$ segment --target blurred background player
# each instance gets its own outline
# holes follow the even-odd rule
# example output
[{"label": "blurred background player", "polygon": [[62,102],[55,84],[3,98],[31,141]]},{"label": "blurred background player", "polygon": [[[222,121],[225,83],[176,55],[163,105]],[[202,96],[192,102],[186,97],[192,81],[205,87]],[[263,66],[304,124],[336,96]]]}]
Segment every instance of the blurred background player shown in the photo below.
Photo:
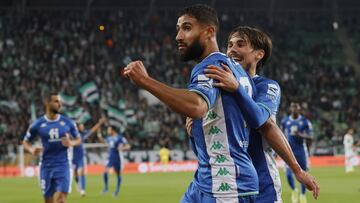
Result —
[{"label": "blurred background player", "polygon": [[104,183],[104,187],[103,192],[104,194],[108,192],[108,174],[110,169],[113,168],[116,174],[117,178],[117,183],[115,191],[112,196],[118,196],[119,194],[121,182],[122,181],[121,172],[122,167],[121,160],[121,151],[128,150],[131,148],[126,139],[123,135],[117,132],[115,127],[110,125],[109,125],[107,129],[107,133],[108,135],[105,139],[102,137],[100,133],[98,133],[98,137],[100,142],[107,143],[109,146],[108,154],[108,158],[107,162],[103,176]]},{"label": "blurred background player", "polygon": [[84,166],[85,166],[84,162],[85,156],[85,149],[83,145],[84,140],[94,133],[106,122],[106,118],[101,118],[98,122],[98,123],[93,126],[90,130],[85,129],[84,124],[82,123],[77,123],[77,124],[81,139],[81,144],[73,148],[73,157],[72,162],[74,169],[74,176],[77,187],[80,186],[80,194],[82,197],[85,196],[85,190],[86,182]]},{"label": "blurred background player", "polygon": [[163,144],[163,145],[159,151],[160,161],[161,164],[167,165],[169,162],[170,156],[170,152],[166,145],[167,144]]},{"label": "blurred background player", "polygon": [[[45,115],[37,119],[29,128],[23,142],[24,148],[34,155],[36,155],[42,150],[39,148],[33,148],[31,142],[36,136],[40,136],[41,141],[43,148],[43,152],[40,164],[40,183],[42,192],[46,203],[65,203],[67,195],[71,190],[71,170],[70,161],[68,155],[68,148],[81,144],[81,140],[75,122],[64,116],[59,114],[61,109],[61,102],[58,93],[48,93],[45,98]],[[71,140],[70,135],[75,139]]]},{"label": "blurred background player", "polygon": [[[310,142],[308,141],[312,139],[312,126],[311,122],[307,119],[300,113],[301,109],[300,105],[296,102],[292,102],[290,105],[290,110],[291,114],[283,119],[281,125],[284,132],[288,139],[290,145],[298,162],[303,170],[308,171],[308,146]],[[292,190],[292,194],[291,198],[293,203],[298,202],[299,200],[299,195],[294,182],[293,173],[290,168],[286,167],[286,176],[289,184]],[[306,190],[305,186],[302,183],[301,186],[300,203],[305,203],[307,202],[305,194]]]},{"label": "blurred background player", "polygon": [[345,171],[346,173],[355,171],[354,170],[355,161],[356,155],[355,148],[353,134],[354,134],[354,130],[353,128],[349,128],[344,136],[343,145],[344,143],[345,161]]}]

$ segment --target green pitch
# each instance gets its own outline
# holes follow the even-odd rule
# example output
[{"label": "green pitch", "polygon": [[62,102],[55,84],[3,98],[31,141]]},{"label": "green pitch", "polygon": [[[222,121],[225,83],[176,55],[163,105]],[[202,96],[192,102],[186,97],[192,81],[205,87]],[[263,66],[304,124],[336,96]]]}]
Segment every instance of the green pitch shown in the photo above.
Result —
[{"label": "green pitch", "polygon": [[[169,203],[178,202],[192,179],[193,173],[155,173],[153,174],[132,174],[124,175],[120,196],[116,198],[111,196],[115,186],[115,177],[110,175],[110,189],[109,194],[103,195],[101,193],[103,185],[102,176],[87,176],[87,196],[81,199],[73,186],[73,192],[69,195],[68,202],[73,203],[96,203],[103,202],[110,203],[114,202],[135,203]],[[360,202],[360,169],[350,174],[345,174],[343,168],[313,168],[312,172],[320,182],[321,186],[321,193],[320,198],[316,201],[312,199],[310,193],[308,193],[308,202],[327,203],[351,203]],[[0,203],[32,203],[43,202],[36,178],[0,178]],[[281,171],[283,187],[283,195],[284,203],[290,203],[290,194],[289,187],[284,177],[283,171]]]}]

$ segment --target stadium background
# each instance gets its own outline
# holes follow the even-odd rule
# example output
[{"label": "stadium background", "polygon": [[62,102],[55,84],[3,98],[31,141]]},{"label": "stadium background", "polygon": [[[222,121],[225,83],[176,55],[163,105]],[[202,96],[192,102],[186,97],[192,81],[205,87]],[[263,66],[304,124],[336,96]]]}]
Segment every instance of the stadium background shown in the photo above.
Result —
[{"label": "stadium background", "polygon": [[[64,113],[73,118],[82,120],[89,128],[103,115],[107,115],[113,123],[123,130],[132,146],[132,151],[124,156],[130,162],[157,162],[156,152],[162,144],[167,144],[173,151],[172,158],[177,161],[193,159],[188,147],[183,118],[175,114],[129,82],[120,77],[121,68],[130,60],[142,59],[147,67],[150,75],[174,87],[186,87],[192,64],[179,62],[176,52],[175,35],[176,12],[182,7],[196,3],[206,3],[215,7],[219,13],[220,23],[220,31],[218,39],[221,50],[225,52],[227,36],[236,25],[247,25],[259,27],[271,35],[274,47],[270,63],[261,70],[262,74],[279,82],[282,89],[281,107],[278,120],[287,114],[290,101],[300,101],[304,115],[313,122],[315,138],[311,150],[311,156],[335,156],[340,159],[330,159],[326,162],[341,167],[343,150],[342,139],[346,129],[350,126],[358,128],[360,123],[360,95],[359,91],[360,65],[360,2],[353,0],[316,0],[292,1],[278,0],[260,1],[226,0],[198,1],[134,0],[130,1],[92,0],[54,0],[50,2],[43,0],[1,0],[0,6],[0,176],[19,176],[19,170],[12,171],[20,162],[18,146],[31,120],[43,113],[41,98],[47,90],[60,90],[64,100]],[[96,158],[88,157],[93,164],[100,164],[104,152],[101,147],[88,149]],[[25,165],[35,165],[37,160],[25,153]],[[96,143],[96,135],[86,141],[92,143]],[[131,156],[131,153],[142,153],[138,156]]]}]

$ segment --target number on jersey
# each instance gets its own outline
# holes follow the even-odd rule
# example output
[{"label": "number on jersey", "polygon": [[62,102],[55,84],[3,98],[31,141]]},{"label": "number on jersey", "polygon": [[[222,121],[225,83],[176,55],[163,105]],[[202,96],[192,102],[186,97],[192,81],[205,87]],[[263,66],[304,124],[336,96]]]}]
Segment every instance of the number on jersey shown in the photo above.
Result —
[{"label": "number on jersey", "polygon": [[59,129],[57,128],[52,128],[49,132],[50,140],[59,139]]}]

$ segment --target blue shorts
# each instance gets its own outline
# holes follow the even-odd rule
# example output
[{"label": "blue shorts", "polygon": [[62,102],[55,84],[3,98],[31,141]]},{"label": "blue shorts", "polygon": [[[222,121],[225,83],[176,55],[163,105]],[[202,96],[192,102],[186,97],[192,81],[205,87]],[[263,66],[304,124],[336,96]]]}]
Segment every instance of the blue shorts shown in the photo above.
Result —
[{"label": "blue shorts", "polygon": [[84,163],[84,157],[80,158],[73,158],[72,163],[75,169],[76,170],[80,168],[84,168],[85,164]]},{"label": "blue shorts", "polygon": [[71,169],[68,165],[68,167],[51,167],[53,168],[45,167],[40,167],[40,184],[43,196],[46,198],[53,196],[55,192],[59,192],[70,193],[71,191]]},{"label": "blue shorts", "polygon": [[216,198],[208,195],[199,190],[197,186],[192,182],[185,193],[180,202],[181,203],[254,203],[256,199],[256,195],[252,195],[246,196],[236,197]]},{"label": "blue shorts", "polygon": [[113,167],[116,172],[120,172],[121,170],[121,162],[119,160],[115,160],[109,159],[107,162],[106,167],[109,168]]}]

